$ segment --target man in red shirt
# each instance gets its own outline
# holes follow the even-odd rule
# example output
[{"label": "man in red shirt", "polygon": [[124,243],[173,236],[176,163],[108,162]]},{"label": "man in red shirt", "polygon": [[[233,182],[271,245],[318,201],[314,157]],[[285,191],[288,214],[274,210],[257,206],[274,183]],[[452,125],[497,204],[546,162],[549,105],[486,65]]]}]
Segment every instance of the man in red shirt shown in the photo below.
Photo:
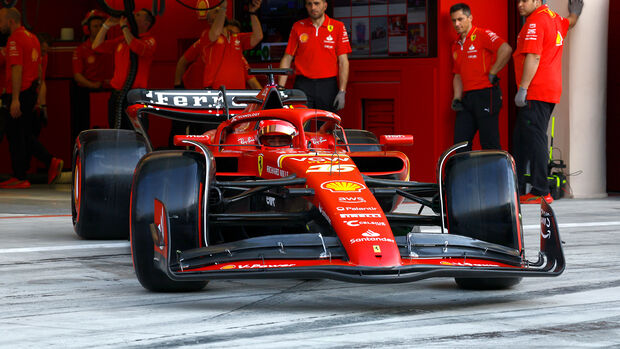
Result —
[{"label": "man in red shirt", "polygon": [[[134,83],[130,88],[146,88],[150,69],[156,47],[156,42],[150,31],[155,22],[155,18],[149,10],[142,9],[134,13],[138,31],[138,37],[134,36],[128,26],[128,20],[124,17],[119,18],[109,17],[103,24],[92,44],[93,51],[102,52],[114,52],[114,74],[110,84],[114,90],[112,93],[108,103],[108,119],[110,127],[115,127],[115,107],[117,99],[122,98],[122,102],[123,116],[121,120],[121,128],[131,129],[130,123],[125,113],[127,102],[125,97],[120,95],[128,75],[130,63],[130,52],[135,52],[138,56],[138,68]],[[110,27],[120,24],[122,35],[114,39],[105,41],[105,37]]]},{"label": "man in red shirt", "polygon": [[39,42],[35,35],[27,31],[21,24],[21,15],[16,8],[1,8],[0,13],[0,31],[10,34],[7,45],[6,60],[6,93],[2,97],[2,104],[9,107],[10,118],[8,118],[7,133],[14,177],[0,184],[0,188],[29,188],[30,184],[26,177],[26,172],[29,167],[32,154],[43,162],[48,168],[48,183],[55,181],[60,174],[63,165],[63,161],[52,156],[35,137],[33,133],[34,108],[37,101],[38,94],[37,90],[41,75],[41,52]]},{"label": "man in red shirt", "polygon": [[85,18],[81,23],[84,29],[84,34],[88,36],[85,41],[75,49],[72,55],[74,84],[72,86],[71,94],[72,114],[71,118],[72,122],[72,139],[75,139],[80,131],[90,128],[90,92],[101,90],[104,86],[109,88],[109,82],[113,73],[112,54],[96,52],[92,49],[92,43],[95,39],[107,15],[99,10],[92,10],[87,13]]},{"label": "man in red shirt", "polygon": [[505,41],[492,31],[474,26],[470,8],[467,4],[461,3],[451,6],[450,12],[453,25],[460,38],[452,44],[453,68],[453,84],[454,96],[451,108],[457,112],[455,121],[454,144],[467,140],[468,146],[460,151],[472,150],[471,144],[476,132],[479,132],[481,147],[485,149],[501,149],[498,122],[499,113],[502,106],[502,96],[497,74],[509,61],[512,49]]},{"label": "man in red shirt", "polygon": [[[190,46],[178,60],[175,75],[175,89],[202,89],[205,65],[201,57],[201,40],[205,40],[203,37],[208,34],[210,28],[207,28],[202,34],[200,39]],[[172,120],[169,136],[169,146],[173,147],[173,139],[175,135],[184,134],[199,134],[204,132],[204,127],[201,125],[192,124],[180,121]],[[242,56],[244,79],[247,85],[251,89],[262,89],[261,85],[254,75],[249,75],[248,71],[250,67],[246,59]],[[234,33],[241,33],[240,24],[237,20],[227,21],[226,27],[229,32]],[[217,14],[217,11],[210,11],[207,16],[207,20],[216,18],[210,15],[212,13]]]},{"label": "man in red shirt", "polygon": [[201,37],[201,58],[204,64],[203,87],[208,88],[216,89],[223,85],[228,89],[244,89],[246,84],[246,72],[243,61],[243,51],[253,48],[262,40],[263,34],[257,11],[261,7],[262,0],[252,0],[249,9],[252,31],[251,33],[236,33],[226,26],[226,15],[227,1],[224,0],[220,6],[213,23],[209,30],[208,35]]},{"label": "man in red shirt", "polygon": [[549,193],[547,176],[548,168],[547,131],[549,119],[555,105],[560,100],[561,90],[561,60],[564,41],[569,29],[575,25],[583,7],[583,0],[569,0],[569,18],[563,18],[541,3],[541,0],[518,0],[517,5],[519,13],[527,18],[517,38],[517,49],[513,55],[515,67],[516,81],[519,88],[515,98],[517,109],[517,120],[513,133],[514,155],[521,194],[525,193],[526,171],[529,163],[531,191],[527,194],[519,196],[522,204],[540,203],[542,197],[549,203],[554,200]]},{"label": "man in red shirt", "polygon": [[[296,76],[294,88],[304,91],[308,99],[308,107],[332,111],[336,111],[344,108],[346,88],[348,80],[349,68],[348,54],[351,50],[348,36],[343,23],[328,17],[325,13],[327,6],[326,0],[306,0],[305,5],[309,18],[296,22],[291,31],[285,53],[280,63],[280,68],[289,68],[295,57],[295,72]],[[284,86],[288,76],[279,76],[279,85]]]}]

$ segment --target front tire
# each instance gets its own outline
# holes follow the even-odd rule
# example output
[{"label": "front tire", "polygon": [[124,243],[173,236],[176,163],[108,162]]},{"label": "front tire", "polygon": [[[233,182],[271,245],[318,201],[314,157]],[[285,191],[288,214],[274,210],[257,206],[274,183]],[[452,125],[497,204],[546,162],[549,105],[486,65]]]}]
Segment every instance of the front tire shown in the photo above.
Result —
[{"label": "front tire", "polygon": [[162,151],[148,154],[138,164],[132,188],[131,217],[131,247],[134,269],[140,283],[146,289],[157,292],[188,292],[202,290],[208,281],[177,281],[172,279],[154,264],[154,244],[149,225],[154,223],[154,199],[159,200],[165,205],[169,219],[170,240],[168,247],[171,251],[192,249],[200,247],[200,217],[205,212],[201,212],[201,199],[204,192],[205,160],[201,155],[195,152],[175,151]]},{"label": "front tire", "polygon": [[[517,192],[517,181],[513,161],[508,153],[501,151],[476,151],[456,154],[447,161],[444,182],[448,232],[452,234],[465,236],[484,241],[505,246],[517,250],[519,255],[523,248],[522,243],[520,209]],[[456,278],[455,280],[459,287],[466,289],[503,289],[512,287],[520,282],[522,278]],[[515,257],[514,264],[520,263],[520,257]]]}]

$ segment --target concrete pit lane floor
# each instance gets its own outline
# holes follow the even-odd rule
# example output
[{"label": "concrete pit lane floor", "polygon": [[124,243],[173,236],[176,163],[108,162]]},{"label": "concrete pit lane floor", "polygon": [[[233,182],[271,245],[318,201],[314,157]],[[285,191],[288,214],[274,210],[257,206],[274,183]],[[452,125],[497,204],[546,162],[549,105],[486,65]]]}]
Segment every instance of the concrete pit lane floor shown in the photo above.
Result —
[{"label": "concrete pit lane floor", "polygon": [[[295,280],[212,281],[202,292],[167,294],[147,292],[138,282],[133,271],[128,241],[83,241],[72,231],[69,185],[35,185],[29,190],[0,190],[0,348],[160,347],[269,348],[311,347],[348,348],[474,347],[478,348],[521,347],[620,347],[620,197],[591,200],[560,199],[552,204],[558,218],[567,261],[567,270],[558,278],[526,278],[513,289],[498,291],[467,291],[458,289],[452,279],[440,278],[405,284],[374,285],[354,284],[328,280],[307,281]],[[539,206],[522,206],[527,257],[535,261],[539,242]],[[417,210],[414,204],[405,204],[401,210]]]}]

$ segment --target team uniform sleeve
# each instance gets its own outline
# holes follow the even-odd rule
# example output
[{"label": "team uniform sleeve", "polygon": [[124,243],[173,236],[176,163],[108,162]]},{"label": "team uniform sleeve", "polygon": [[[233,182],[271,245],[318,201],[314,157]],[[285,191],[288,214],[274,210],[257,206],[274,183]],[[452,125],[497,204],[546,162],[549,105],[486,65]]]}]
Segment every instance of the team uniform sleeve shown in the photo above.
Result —
[{"label": "team uniform sleeve", "polygon": [[201,39],[200,39],[195,42],[187,49],[183,55],[183,56],[187,62],[192,62],[196,60],[200,55],[201,49],[200,51],[201,43]]},{"label": "team uniform sleeve", "polygon": [[23,65],[23,49],[22,45],[18,45],[15,39],[8,41],[7,46],[8,50],[7,57],[7,65],[10,67],[14,65]]},{"label": "team uniform sleeve", "polygon": [[82,46],[78,47],[74,50],[72,58],[72,62],[73,74],[82,73],[84,68],[84,65],[82,60],[80,56],[81,47]]},{"label": "team uniform sleeve", "polygon": [[485,35],[480,36],[484,38],[485,46],[486,48],[495,53],[497,52],[499,48],[505,41],[504,39],[503,39],[493,31],[487,29],[486,31],[485,29]]},{"label": "team uniform sleeve", "polygon": [[153,57],[156,47],[156,40],[152,37],[148,37],[143,39],[134,38],[129,46],[131,50],[141,57]]},{"label": "team uniform sleeve", "polygon": [[242,57],[244,73],[244,77],[245,81],[247,81],[254,77],[254,75],[250,75],[248,70],[250,69],[250,66],[245,57]]},{"label": "team uniform sleeve", "polygon": [[347,32],[345,27],[343,23],[341,22],[339,23],[340,29],[340,37],[338,41],[337,40],[336,51],[336,55],[339,56],[343,54],[347,54],[352,52]]},{"label": "team uniform sleeve", "polygon": [[98,48],[92,49],[96,52],[103,53],[114,53],[114,51],[118,45],[124,38],[123,36],[120,36],[114,39],[106,40],[97,47]]},{"label": "team uniform sleeve", "polygon": [[568,33],[570,22],[567,18],[561,17],[560,18],[560,24],[562,32],[562,36],[565,37]]},{"label": "team uniform sleeve", "polygon": [[295,23],[292,28],[290,33],[288,42],[287,47],[285,53],[291,55],[291,56],[295,56],[296,51],[298,44],[299,34],[297,30],[297,23]]},{"label": "team uniform sleeve", "polygon": [[252,33],[248,33],[238,33],[237,36],[241,43],[241,47],[243,51],[248,50],[253,48],[251,45],[251,39]]},{"label": "team uniform sleeve", "polygon": [[534,19],[531,21],[526,22],[524,27],[525,31],[525,36],[523,42],[523,46],[521,52],[522,54],[526,54],[530,53],[535,54],[541,54],[543,50],[544,32],[542,20]]},{"label": "team uniform sleeve", "polygon": [[456,50],[458,50],[458,43],[457,45],[456,43],[452,45],[452,51],[451,49],[452,56],[452,60],[453,66],[452,70],[453,74],[460,74],[460,63],[458,58],[458,54]]}]

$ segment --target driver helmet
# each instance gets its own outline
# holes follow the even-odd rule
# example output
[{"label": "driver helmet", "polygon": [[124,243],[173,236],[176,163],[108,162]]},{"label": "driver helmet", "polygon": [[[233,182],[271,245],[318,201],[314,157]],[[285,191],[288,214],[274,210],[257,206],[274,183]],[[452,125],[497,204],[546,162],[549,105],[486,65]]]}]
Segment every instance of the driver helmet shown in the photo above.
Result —
[{"label": "driver helmet", "polygon": [[291,146],[292,144],[293,138],[297,133],[295,128],[286,121],[278,120],[269,120],[265,121],[261,121],[258,132],[259,143],[266,146],[276,147]]}]

